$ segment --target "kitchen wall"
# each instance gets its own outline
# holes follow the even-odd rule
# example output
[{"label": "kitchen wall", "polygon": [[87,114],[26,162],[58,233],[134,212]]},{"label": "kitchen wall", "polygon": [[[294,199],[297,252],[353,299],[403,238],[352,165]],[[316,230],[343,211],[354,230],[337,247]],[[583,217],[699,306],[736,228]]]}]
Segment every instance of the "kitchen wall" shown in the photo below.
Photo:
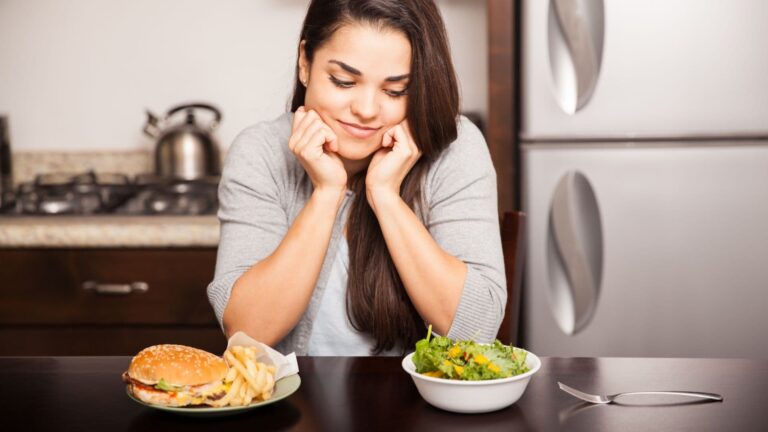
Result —
[{"label": "kitchen wall", "polygon": [[[70,151],[151,149],[152,141],[141,133],[145,118],[145,107],[160,114],[177,103],[197,100],[210,102],[222,108],[224,119],[218,134],[225,149],[238,132],[254,122],[273,118],[286,109],[291,86],[298,34],[308,0],[298,0],[0,0],[0,113],[10,116],[12,147],[14,151]],[[486,2],[482,0],[437,0],[447,25],[462,92],[462,110],[478,112],[486,119],[487,107],[487,45]]]}]

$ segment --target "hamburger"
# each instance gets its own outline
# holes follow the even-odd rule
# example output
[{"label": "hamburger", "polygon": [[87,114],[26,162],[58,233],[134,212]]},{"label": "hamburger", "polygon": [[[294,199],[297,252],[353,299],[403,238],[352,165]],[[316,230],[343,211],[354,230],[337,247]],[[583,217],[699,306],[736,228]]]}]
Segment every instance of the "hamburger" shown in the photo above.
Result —
[{"label": "hamburger", "polygon": [[164,344],[149,347],[138,353],[132,360],[127,371],[123,375],[123,379],[127,384],[131,394],[142,401],[152,404],[175,407],[194,405],[215,405],[215,401],[224,397],[228,389],[224,379],[228,371],[228,366],[222,358],[203,350],[181,345]]}]

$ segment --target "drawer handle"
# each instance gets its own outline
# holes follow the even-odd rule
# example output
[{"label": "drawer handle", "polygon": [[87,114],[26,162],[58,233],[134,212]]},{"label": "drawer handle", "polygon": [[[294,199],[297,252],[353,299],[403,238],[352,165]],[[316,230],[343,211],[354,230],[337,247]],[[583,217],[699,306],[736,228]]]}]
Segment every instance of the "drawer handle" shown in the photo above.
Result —
[{"label": "drawer handle", "polygon": [[127,284],[119,284],[101,283],[94,281],[87,281],[82,284],[83,289],[94,291],[99,294],[112,295],[127,295],[133,292],[145,292],[149,290],[149,285],[145,282],[134,282]]}]

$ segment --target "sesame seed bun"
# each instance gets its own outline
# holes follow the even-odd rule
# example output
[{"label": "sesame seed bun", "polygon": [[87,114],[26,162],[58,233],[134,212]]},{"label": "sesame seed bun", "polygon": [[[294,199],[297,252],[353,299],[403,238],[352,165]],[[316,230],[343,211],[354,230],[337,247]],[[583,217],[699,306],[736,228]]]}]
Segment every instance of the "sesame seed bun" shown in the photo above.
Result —
[{"label": "sesame seed bun", "polygon": [[168,384],[174,386],[198,386],[223,380],[228,371],[228,366],[222,358],[208,352],[191,347],[181,345],[164,344],[149,347],[141,351],[132,359],[127,373],[129,377],[148,385],[154,385],[162,379]]}]

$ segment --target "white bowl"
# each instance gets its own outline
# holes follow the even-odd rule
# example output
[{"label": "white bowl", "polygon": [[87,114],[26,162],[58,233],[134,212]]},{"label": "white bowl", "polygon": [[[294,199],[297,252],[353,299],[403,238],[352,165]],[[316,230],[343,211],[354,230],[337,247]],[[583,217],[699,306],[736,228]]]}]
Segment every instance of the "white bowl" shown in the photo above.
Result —
[{"label": "white bowl", "polygon": [[435,407],[449,411],[463,413],[480,413],[494,411],[504,408],[513,404],[522,396],[532,376],[540,369],[541,363],[540,359],[534,354],[527,352],[526,363],[530,370],[525,373],[507,378],[478,381],[464,381],[430,377],[417,373],[412,358],[414,353],[407,355],[402,362],[402,367],[412,378],[421,396],[429,403]]}]

